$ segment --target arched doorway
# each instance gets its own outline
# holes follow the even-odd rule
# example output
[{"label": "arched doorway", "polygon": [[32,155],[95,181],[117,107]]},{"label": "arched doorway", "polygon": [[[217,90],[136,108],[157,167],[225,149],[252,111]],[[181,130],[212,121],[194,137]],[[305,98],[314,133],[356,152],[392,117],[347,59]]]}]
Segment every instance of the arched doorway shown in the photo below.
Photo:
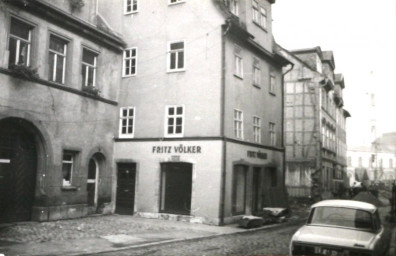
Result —
[{"label": "arched doorway", "polygon": [[90,159],[88,165],[87,186],[87,201],[89,209],[89,213],[96,213],[97,211],[98,205],[99,179],[100,172],[103,167],[105,159],[103,155],[100,153],[95,153]]},{"label": "arched doorway", "polygon": [[35,139],[35,135],[27,127],[28,122],[21,119],[11,118],[0,120],[0,223],[31,220],[32,210],[36,183],[37,163],[37,153]]}]

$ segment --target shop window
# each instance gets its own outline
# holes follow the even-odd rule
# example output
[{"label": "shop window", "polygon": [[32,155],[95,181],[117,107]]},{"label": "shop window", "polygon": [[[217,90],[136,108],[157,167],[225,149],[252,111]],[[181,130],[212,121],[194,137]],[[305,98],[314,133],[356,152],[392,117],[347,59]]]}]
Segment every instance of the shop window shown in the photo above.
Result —
[{"label": "shop window", "polygon": [[15,18],[11,18],[11,23],[9,39],[9,66],[14,65],[18,65],[29,66],[30,64],[31,39],[32,31],[33,27]]},{"label": "shop window", "polygon": [[135,47],[133,48],[132,48],[124,50],[123,57],[123,75],[124,77],[136,75],[137,67],[137,48]]},{"label": "shop window", "polygon": [[96,75],[97,61],[97,57],[98,55],[94,52],[84,48],[83,50],[82,65],[82,69],[81,73],[82,77],[82,85],[85,87],[95,87],[96,85]]},{"label": "shop window", "polygon": [[184,128],[183,130],[184,122],[184,107],[182,106],[167,106],[166,109],[166,134],[164,134],[168,137],[179,137],[183,136]]},{"label": "shop window", "polygon": [[129,14],[134,13],[138,11],[138,1],[136,0],[124,0],[124,14]]},{"label": "shop window", "polygon": [[185,68],[185,56],[184,58],[185,45],[184,41],[177,41],[179,42],[174,42],[168,43],[168,72],[177,71],[183,71]]},{"label": "shop window", "polygon": [[67,46],[68,42],[65,40],[59,37],[52,35],[50,35],[49,56],[49,80],[56,83],[63,84],[65,83],[66,59],[67,53]]},{"label": "shop window", "polygon": [[254,142],[261,143],[261,121],[259,117],[255,116],[253,118],[253,128]]},{"label": "shop window", "polygon": [[121,107],[120,110],[119,130],[119,137],[122,138],[132,138],[134,135],[134,130],[135,108],[133,107]]},{"label": "shop window", "polygon": [[239,139],[243,139],[243,112],[240,110],[234,109],[234,134],[235,138]]},{"label": "shop window", "polygon": [[64,187],[73,185],[72,184],[72,178],[74,170],[76,164],[76,160],[77,152],[71,151],[65,151],[63,152],[62,165],[62,184]]},{"label": "shop window", "polygon": [[233,175],[233,183],[232,204],[232,211],[233,215],[238,215],[243,214],[245,213],[246,203],[246,191],[247,171],[248,167],[243,165],[236,165],[234,166]]}]

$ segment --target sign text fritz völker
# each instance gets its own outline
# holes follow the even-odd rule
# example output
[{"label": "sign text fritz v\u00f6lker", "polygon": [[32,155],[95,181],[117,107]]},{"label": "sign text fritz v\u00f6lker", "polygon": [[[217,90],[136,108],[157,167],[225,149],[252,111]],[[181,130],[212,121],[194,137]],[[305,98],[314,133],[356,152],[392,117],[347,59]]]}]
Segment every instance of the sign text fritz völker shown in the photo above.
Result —
[{"label": "sign text fritz v\u00f6lker", "polygon": [[181,144],[178,146],[153,146],[152,149],[152,153],[155,154],[159,154],[182,153],[190,153],[194,154],[201,153],[201,146],[185,146]]}]

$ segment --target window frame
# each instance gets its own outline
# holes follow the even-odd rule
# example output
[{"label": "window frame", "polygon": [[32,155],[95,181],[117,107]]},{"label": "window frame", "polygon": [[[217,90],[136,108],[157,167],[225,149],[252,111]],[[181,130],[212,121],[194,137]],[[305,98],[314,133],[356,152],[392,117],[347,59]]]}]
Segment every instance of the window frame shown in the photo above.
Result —
[{"label": "window frame", "polygon": [[[239,109],[234,109],[233,114],[233,119],[234,137],[237,139],[243,140],[244,139],[243,118],[243,111]],[[240,118],[240,119],[237,118],[241,117]]]},{"label": "window frame", "polygon": [[253,116],[253,136],[254,142],[259,143],[261,143],[262,142],[261,137],[261,121],[260,117],[256,116]]},{"label": "window frame", "polygon": [[[186,70],[186,43],[184,39],[183,40],[171,41],[170,40],[167,44],[167,72],[169,73],[178,72],[182,72]],[[183,43],[183,47],[182,50],[171,50],[171,45],[177,43]],[[182,68],[178,68],[178,57],[180,52],[184,53],[183,54],[183,66]],[[171,69],[171,57],[173,53],[176,53],[175,62],[175,68],[173,69]]]},{"label": "window frame", "polygon": [[[185,123],[185,106],[183,105],[166,105],[165,108],[165,113],[164,132],[164,137],[171,138],[175,138],[184,137]],[[174,119],[172,126],[174,129],[174,133],[170,133],[168,132],[169,122],[168,122],[171,117],[175,118]],[[176,133],[177,121],[178,116],[182,121],[181,128],[181,133]],[[174,108],[174,115],[169,115],[169,110],[170,108]],[[178,108],[181,107],[182,109],[182,114],[177,114],[177,108]]]},{"label": "window frame", "polygon": [[234,76],[239,77],[237,78],[243,79],[243,59],[241,55],[236,53],[233,55],[235,56],[234,65]]},{"label": "window frame", "polygon": [[267,12],[266,8],[265,8],[261,6],[260,5],[259,15],[260,19],[259,17],[260,23],[259,22],[260,27],[261,27],[266,30],[267,28]]},{"label": "window frame", "polygon": [[[126,15],[136,13],[138,12],[138,0],[124,0],[124,15]],[[128,7],[131,7],[131,10],[129,11],[128,12]],[[133,7],[136,6],[136,8]]]},{"label": "window frame", "polygon": [[269,93],[275,96],[276,94],[275,90],[276,86],[276,77],[274,73],[272,72],[270,72],[269,81],[270,79],[269,84]]},{"label": "window frame", "polygon": [[239,14],[239,0],[230,0],[230,9],[229,7],[230,12],[236,16],[240,15]]},{"label": "window frame", "polygon": [[[48,73],[49,81],[55,83],[64,85],[65,84],[66,76],[66,68],[68,59],[67,55],[68,53],[67,49],[70,42],[71,41],[63,37],[53,33],[50,33],[49,39],[48,50],[48,60],[49,62],[51,57],[51,53],[55,55],[54,56],[53,67],[50,66],[50,63],[48,63],[48,68],[49,66]],[[64,52],[62,53],[58,52],[54,50],[51,50],[50,46],[51,44],[51,39],[52,37],[64,42]],[[58,62],[58,56],[64,57],[63,58],[63,66],[61,82],[60,83],[56,81],[56,69]],[[52,71],[52,78],[50,78],[50,75]]]},{"label": "window frame", "polygon": [[[18,64],[18,63],[20,56],[20,41],[22,41],[26,43],[28,47],[27,48],[27,57],[26,64],[23,64],[23,66],[29,67],[31,63],[32,53],[33,31],[36,27],[30,23],[27,22],[14,16],[11,16],[9,20],[9,31],[8,35],[7,48],[9,51],[8,62],[8,66],[15,65],[22,65]],[[13,23],[12,22],[13,20],[17,20],[15,21],[21,23],[30,29],[29,30],[28,40],[25,39],[11,33],[11,27]],[[15,59],[15,63],[10,63],[11,49],[10,51],[11,40],[12,38],[16,40],[17,41],[16,46]]]},{"label": "window frame", "polygon": [[[136,114],[136,107],[132,106],[128,106],[126,107],[122,107],[120,108],[119,117],[119,138],[132,138],[135,136],[135,132]],[[127,120],[126,129],[126,133],[122,133],[123,127],[123,120]],[[130,121],[131,119],[132,121],[132,133],[128,133],[128,129]],[[129,110],[133,109],[133,114],[131,117],[129,114]],[[125,117],[123,114],[123,110],[127,110],[127,114]]]},{"label": "window frame", "polygon": [[253,85],[260,88],[261,86],[261,77],[262,75],[261,70],[259,65],[253,65]]},{"label": "window frame", "polygon": [[276,146],[277,139],[276,136],[276,124],[273,122],[269,122],[269,129],[270,145],[272,146]]},{"label": "window frame", "polygon": [[[97,62],[99,54],[98,52],[86,47],[82,47],[81,64],[81,69],[82,71],[85,66],[85,76],[82,77],[82,86],[83,88],[90,87],[97,88],[96,85],[97,64]],[[95,55],[94,59],[94,63],[93,65],[89,63],[84,62],[84,51],[87,51]],[[93,69],[93,80],[92,85],[87,85],[88,77],[89,79],[89,67],[92,67]],[[87,74],[88,71],[88,76]]]},{"label": "window frame", "polygon": [[260,14],[259,5],[257,0],[252,0],[252,19],[254,23],[259,24],[260,24]]},{"label": "window frame", "polygon": [[[77,151],[67,150],[63,150],[62,155],[62,163],[61,168],[62,174],[61,172],[62,182],[62,187],[72,187],[73,181],[73,173],[75,173],[76,169],[76,165],[78,152]],[[69,177],[70,175],[70,180],[68,181],[64,179],[64,175],[63,172],[64,168],[64,164],[70,164],[70,172]],[[71,156],[71,160],[65,160],[65,156],[67,155],[69,155]]]},{"label": "window frame", "polygon": [[[122,73],[122,77],[132,77],[137,75],[137,71],[138,51],[137,47],[132,47],[125,49],[123,52],[123,64],[122,69],[123,67]],[[131,63],[129,68],[130,70],[130,74],[126,74],[125,69],[126,71],[126,61],[130,59]],[[132,66],[133,68],[132,62],[134,59],[135,61],[135,71],[136,72],[132,73]],[[126,58],[126,51],[130,51],[130,55],[131,57]],[[133,57],[132,54],[133,50],[135,50],[135,54]]]}]

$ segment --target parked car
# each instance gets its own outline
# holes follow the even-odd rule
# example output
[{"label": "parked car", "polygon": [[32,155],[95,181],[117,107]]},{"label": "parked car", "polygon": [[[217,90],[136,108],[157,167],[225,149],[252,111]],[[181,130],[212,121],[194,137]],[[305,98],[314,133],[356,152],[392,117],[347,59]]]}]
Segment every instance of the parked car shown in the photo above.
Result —
[{"label": "parked car", "polygon": [[368,203],[350,200],[326,200],[317,203],[311,206],[311,210],[306,224],[299,229],[293,236],[290,243],[290,255],[325,255],[374,256],[385,255],[388,249],[391,235],[389,229],[384,227],[381,223],[377,207]]}]

